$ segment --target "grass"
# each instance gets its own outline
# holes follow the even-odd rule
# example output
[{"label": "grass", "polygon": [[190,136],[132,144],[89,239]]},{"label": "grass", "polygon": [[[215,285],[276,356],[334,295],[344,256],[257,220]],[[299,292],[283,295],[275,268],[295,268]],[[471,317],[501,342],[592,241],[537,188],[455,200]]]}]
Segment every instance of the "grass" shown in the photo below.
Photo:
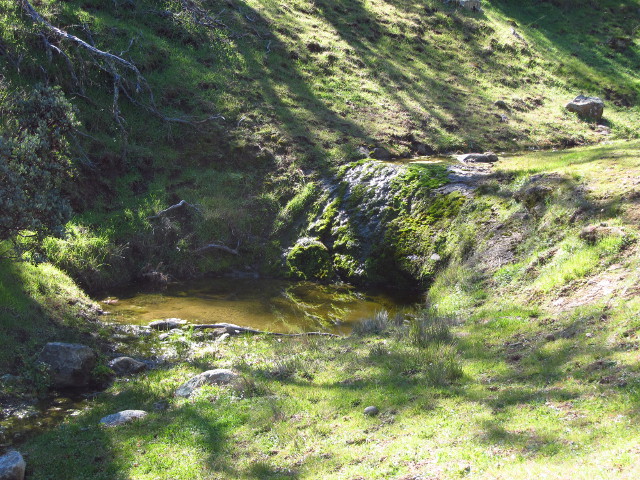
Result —
[{"label": "grass", "polygon": [[[223,271],[237,266],[238,260],[215,254],[204,257],[184,255],[184,251],[213,241],[242,246],[248,263],[283,273],[278,261],[281,251],[264,247],[278,238],[295,194],[303,201],[312,180],[359,158],[358,148],[384,147],[400,157],[423,151],[519,150],[593,143],[606,139],[637,137],[638,42],[632,41],[622,49],[607,44],[608,35],[633,39],[637,0],[593,2],[585,9],[570,1],[526,4],[502,1],[486,2],[484,13],[470,13],[437,0],[419,3],[405,1],[327,2],[248,0],[229,6],[221,0],[195,1],[196,5],[221,22],[217,28],[205,28],[184,12],[180,1],[123,3],[41,1],[36,7],[52,22],[108,51],[119,52],[138,64],[152,88],[157,106],[165,114],[198,120],[219,115],[225,117],[191,127],[164,122],[122,98],[121,110],[126,122],[126,135],[113,123],[111,81],[97,69],[88,68],[86,56],[62,43],[77,66],[76,73],[84,88],[74,84],[64,57],[54,54],[50,62],[34,27],[18,10],[17,3],[4,0],[0,17],[4,86],[8,92],[44,81],[60,84],[79,110],[83,133],[74,142],[79,173],[69,191],[79,216],[73,222],[118,248],[131,245],[126,277],[133,278],[146,266],[163,264],[167,273],[182,276],[202,271]],[[181,226],[160,237],[152,235],[146,217],[182,199],[201,206],[206,213],[194,229]],[[565,112],[562,106],[578,93],[600,95],[608,102],[603,123],[612,129],[612,136],[602,135],[593,125]],[[415,267],[425,279],[432,275],[429,264]],[[591,27],[587,17],[594,12],[601,18],[598,27]],[[134,99],[147,105],[150,99],[140,92]],[[508,110],[494,105],[501,99]]]},{"label": "grass", "polygon": [[[416,315],[391,317],[383,312],[360,324],[352,336],[337,338],[305,338],[233,337],[221,344],[201,343],[194,334],[167,344],[167,363],[145,374],[119,380],[57,426],[28,439],[19,447],[26,455],[31,478],[103,479],[328,478],[512,478],[633,478],[640,467],[637,448],[640,377],[636,351],[640,340],[640,305],[637,288],[640,259],[635,238],[638,224],[633,215],[634,189],[615,188],[612,177],[599,174],[602,165],[631,172],[638,167],[635,143],[600,146],[567,152],[538,152],[502,160],[482,188],[451,212],[442,253],[447,256],[427,294],[428,308]],[[206,387],[189,400],[173,397],[176,388],[194,374],[212,368],[231,368],[242,374],[243,382],[234,387]],[[99,418],[123,409],[145,409],[150,415],[138,423],[113,429],[98,427]],[[53,291],[41,288],[36,268],[55,273],[54,268],[25,266],[29,301],[46,303]],[[590,244],[579,237],[584,226],[606,224],[624,229],[625,235],[605,235]],[[547,197],[525,205],[517,193],[534,186],[551,186]],[[364,416],[364,408],[373,404],[381,410],[377,417]],[[160,354],[163,348],[151,339],[146,351]],[[19,284],[3,286],[8,299]]]}]

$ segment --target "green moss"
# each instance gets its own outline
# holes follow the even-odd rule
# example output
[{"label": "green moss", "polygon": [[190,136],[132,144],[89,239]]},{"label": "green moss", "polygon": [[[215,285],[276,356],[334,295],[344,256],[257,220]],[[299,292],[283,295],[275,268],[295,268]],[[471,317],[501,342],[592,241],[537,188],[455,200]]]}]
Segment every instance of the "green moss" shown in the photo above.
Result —
[{"label": "green moss", "polygon": [[287,254],[286,261],[290,274],[298,278],[325,280],[333,277],[333,268],[330,253],[326,246],[316,238],[310,238],[306,237],[298,240]]}]

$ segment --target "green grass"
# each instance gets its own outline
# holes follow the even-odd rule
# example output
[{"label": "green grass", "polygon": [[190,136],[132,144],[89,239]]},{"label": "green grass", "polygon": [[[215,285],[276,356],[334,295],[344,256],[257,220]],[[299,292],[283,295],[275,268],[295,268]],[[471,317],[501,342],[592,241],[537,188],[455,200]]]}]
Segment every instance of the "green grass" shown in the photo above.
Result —
[{"label": "green grass", "polygon": [[[465,12],[436,0],[419,3],[404,1],[326,2],[249,0],[229,6],[221,0],[196,0],[194,4],[219,20],[218,28],[205,28],[184,12],[180,1],[127,3],[41,1],[36,7],[54,23],[108,51],[119,52],[139,65],[154,93],[155,103],[164,114],[199,120],[220,114],[224,117],[191,127],[163,121],[121,96],[127,134],[119,131],[112,119],[112,83],[106,74],[89,65],[88,58],[64,42],[60,44],[72,57],[81,86],[74,85],[64,57],[54,54],[50,62],[38,36],[40,30],[19,13],[16,2],[2,1],[0,40],[5,91],[26,88],[46,79],[61,86],[78,109],[83,133],[73,142],[79,173],[69,191],[79,218],[74,221],[100,237],[110,230],[109,242],[119,248],[130,243],[128,277],[136,276],[145,265],[164,265],[168,273],[182,276],[202,270],[223,271],[236,265],[238,260],[219,255],[193,256],[175,253],[213,241],[243,247],[247,259],[273,271],[281,253],[264,249],[279,234],[289,201],[316,177],[359,158],[358,148],[385,147],[398,156],[415,155],[422,145],[439,152],[482,150],[511,151],[599,142],[604,139],[637,137],[638,41],[619,51],[607,44],[609,36],[633,39],[638,0],[591,2],[585,9],[570,1],[527,4],[502,1],[485,2],[484,13]],[[194,231],[179,231],[174,238],[154,239],[144,218],[184,198],[207,212]],[[607,101],[604,123],[612,129],[611,137],[600,135],[593,126],[564,111],[563,105],[578,93],[599,95]],[[148,92],[134,93],[135,101],[149,105]],[[432,274],[428,265],[416,268],[426,279]],[[598,26],[592,28],[588,15],[600,17]],[[509,112],[493,105],[503,99]]]}]

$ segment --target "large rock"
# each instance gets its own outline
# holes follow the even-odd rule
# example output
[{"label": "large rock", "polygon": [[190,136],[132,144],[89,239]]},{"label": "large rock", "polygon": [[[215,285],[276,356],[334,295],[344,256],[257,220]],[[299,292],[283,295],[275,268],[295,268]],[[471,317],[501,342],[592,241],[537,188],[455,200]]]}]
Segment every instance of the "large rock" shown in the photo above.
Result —
[{"label": "large rock", "polygon": [[144,363],[129,357],[119,357],[114,359],[109,363],[109,367],[119,376],[123,376],[135,374],[139,373],[147,369],[147,365]]},{"label": "large rock", "polygon": [[382,147],[376,147],[371,153],[371,157],[378,160],[387,161],[391,159],[391,154],[386,148]]},{"label": "large rock", "polygon": [[175,395],[179,397],[188,397],[197,389],[205,385],[227,385],[232,383],[239,378],[239,374],[227,369],[216,369],[212,370],[206,371],[193,377],[176,390]]},{"label": "large rock", "polygon": [[602,118],[604,107],[604,103],[599,97],[589,97],[580,95],[567,104],[565,108],[569,111],[577,113],[579,116],[590,119],[599,120]]},{"label": "large rock", "polygon": [[480,11],[482,10],[481,5],[481,0],[457,0],[456,4],[457,3],[462,7],[469,10],[476,11]]},{"label": "large rock", "polygon": [[125,410],[114,414],[108,415],[104,417],[100,420],[100,424],[106,427],[113,427],[118,426],[138,420],[139,420],[147,416],[147,412],[142,410]]},{"label": "large rock", "polygon": [[487,152],[483,153],[473,153],[456,156],[459,161],[469,163],[493,163],[498,161],[499,157],[495,153],[491,152]]},{"label": "large rock", "polygon": [[0,457],[0,480],[24,480],[26,464],[21,454],[14,450],[12,450]]},{"label": "large rock", "polygon": [[582,239],[588,243],[594,244],[606,237],[626,237],[626,232],[620,227],[609,226],[605,224],[600,224],[598,225],[591,225],[583,228],[579,236]]},{"label": "large rock", "polygon": [[90,347],[79,344],[73,344],[58,342],[54,342],[46,344],[39,356],[39,361],[48,365],[50,369],[52,384],[54,388],[75,387],[80,387],[88,385],[91,380],[91,373],[96,364],[96,354]]},{"label": "large rock", "polygon": [[155,330],[161,330],[166,331],[181,327],[187,324],[186,320],[175,318],[167,318],[169,319],[152,321],[148,326]]}]

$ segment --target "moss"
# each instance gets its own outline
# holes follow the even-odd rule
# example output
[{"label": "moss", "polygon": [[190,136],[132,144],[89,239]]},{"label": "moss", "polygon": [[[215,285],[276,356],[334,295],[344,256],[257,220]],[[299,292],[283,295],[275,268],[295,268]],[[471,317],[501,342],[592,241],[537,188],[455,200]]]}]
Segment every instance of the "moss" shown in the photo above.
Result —
[{"label": "moss", "polygon": [[287,255],[286,262],[289,269],[289,273],[293,276],[309,280],[314,279],[322,280],[331,278],[334,274],[331,260],[331,256],[328,249],[321,241],[316,238],[305,237],[298,240]]}]

